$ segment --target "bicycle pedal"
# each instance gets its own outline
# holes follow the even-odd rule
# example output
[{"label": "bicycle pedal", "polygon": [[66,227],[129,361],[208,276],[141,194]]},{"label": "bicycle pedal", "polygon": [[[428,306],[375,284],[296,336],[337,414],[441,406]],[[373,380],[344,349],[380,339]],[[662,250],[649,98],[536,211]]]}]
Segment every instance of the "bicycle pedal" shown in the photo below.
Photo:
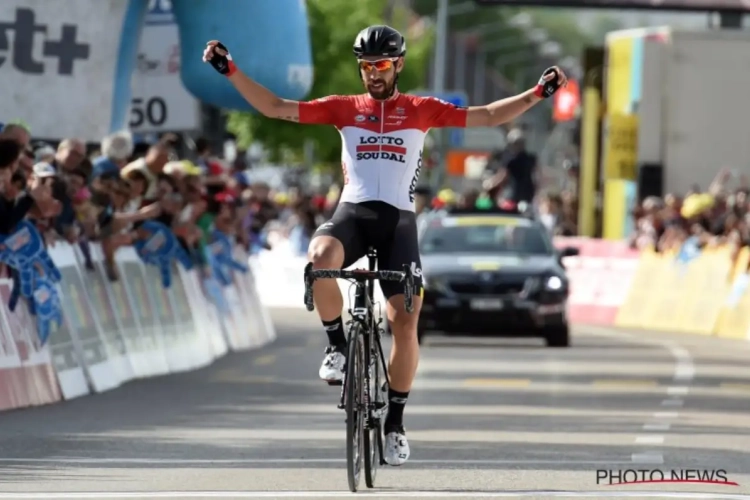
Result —
[{"label": "bicycle pedal", "polygon": [[371,415],[372,413],[373,418],[379,419],[383,417],[387,414],[387,407],[386,407],[381,408],[372,410]]}]

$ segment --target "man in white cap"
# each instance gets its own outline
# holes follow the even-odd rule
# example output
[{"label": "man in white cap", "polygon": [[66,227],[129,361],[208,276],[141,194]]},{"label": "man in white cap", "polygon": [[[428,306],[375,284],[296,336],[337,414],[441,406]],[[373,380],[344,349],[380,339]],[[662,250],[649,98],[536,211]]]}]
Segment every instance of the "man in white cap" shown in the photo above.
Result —
[{"label": "man in white cap", "polygon": [[[60,214],[62,207],[61,202],[53,197],[53,183],[57,175],[57,171],[50,163],[44,162],[38,162],[33,166],[32,175],[29,181],[30,186],[38,186],[39,195],[35,198],[36,204],[28,214],[39,223],[43,219],[48,219],[53,218]],[[50,221],[44,221],[45,227]]]}]

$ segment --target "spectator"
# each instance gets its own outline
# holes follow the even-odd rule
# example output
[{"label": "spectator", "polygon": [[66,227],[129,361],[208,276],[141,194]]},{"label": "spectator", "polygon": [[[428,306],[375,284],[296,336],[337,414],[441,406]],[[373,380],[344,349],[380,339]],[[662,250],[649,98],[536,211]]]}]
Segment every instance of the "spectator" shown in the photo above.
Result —
[{"label": "spectator", "polygon": [[91,176],[92,180],[102,178],[111,178],[119,176],[120,170],[125,167],[134,150],[134,145],[132,136],[129,132],[125,131],[112,134],[104,138],[101,145],[101,155],[93,160],[93,168]]},{"label": "spectator", "polygon": [[98,233],[101,239],[106,274],[110,280],[115,281],[119,279],[119,275],[115,261],[115,254],[118,249],[131,243],[142,235],[132,229],[134,224],[147,219],[157,217],[161,214],[161,204],[153,203],[137,210],[131,205],[133,189],[125,179],[117,179],[104,195],[100,213],[97,218]]},{"label": "spectator", "polygon": [[0,133],[0,138],[10,139],[16,142],[21,148],[22,153],[19,157],[18,162],[14,167],[14,171],[19,170],[27,177],[31,175],[31,170],[35,160],[35,156],[30,144],[31,138],[28,128],[20,124],[11,123],[6,125]]},{"label": "spectator", "polygon": [[11,139],[17,142],[20,146],[22,151],[26,150],[30,146],[31,140],[30,130],[21,124],[11,123],[4,126],[0,134],[0,138],[7,139]]},{"label": "spectator", "polygon": [[521,129],[512,129],[507,136],[508,146],[505,151],[495,153],[489,162],[490,170],[494,170],[494,174],[484,182],[484,188],[492,199],[498,199],[507,187],[509,191],[508,199],[516,204],[524,202],[530,205],[535,198],[538,182],[537,158],[526,150],[525,138]]},{"label": "spectator", "polygon": [[2,195],[0,198],[0,234],[8,235],[15,227],[26,215],[33,205],[33,200],[27,196],[22,200],[19,199],[19,194],[13,191],[12,181],[19,157],[22,151],[21,145],[13,139],[8,138],[0,139],[0,191]]},{"label": "spectator", "polygon": [[201,244],[206,233],[199,228],[198,223],[206,211],[207,207],[207,203],[204,197],[204,188],[201,177],[194,175],[187,175],[182,180],[182,198],[184,201],[184,205],[182,209],[177,215],[173,228],[175,233],[189,252],[199,262],[202,260],[198,252],[201,250]]},{"label": "spectator", "polygon": [[129,172],[136,170],[142,172],[145,176],[147,180],[147,186],[142,198],[146,200],[156,200],[158,184],[158,176],[163,172],[164,168],[168,161],[171,148],[167,141],[160,141],[149,148],[145,157],[136,160],[126,165],[120,172],[122,178],[127,178]]},{"label": "spectator", "polygon": [[48,144],[44,143],[38,143],[34,149],[34,161],[37,163],[41,162],[52,163],[54,160],[56,153],[55,148]]},{"label": "spectator", "polygon": [[65,139],[59,144],[54,160],[49,164],[60,173],[66,173],[78,168],[86,157],[86,146],[82,141],[75,139]]},{"label": "spectator", "polygon": [[289,221],[290,230],[289,233],[289,240],[294,251],[299,255],[307,255],[309,244],[313,234],[317,228],[316,214],[308,198],[298,198],[292,207],[293,213]]}]

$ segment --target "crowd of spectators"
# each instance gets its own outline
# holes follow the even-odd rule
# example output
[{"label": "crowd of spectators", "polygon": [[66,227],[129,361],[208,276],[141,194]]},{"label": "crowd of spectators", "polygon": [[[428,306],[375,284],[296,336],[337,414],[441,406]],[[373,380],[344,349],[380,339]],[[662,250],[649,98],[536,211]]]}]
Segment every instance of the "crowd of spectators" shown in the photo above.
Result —
[{"label": "crowd of spectators", "polygon": [[0,130],[0,234],[10,234],[22,219],[32,220],[49,246],[64,241],[80,247],[88,269],[94,269],[89,243],[95,241],[101,244],[107,276],[112,280],[119,279],[115,258],[117,250],[147,236],[139,224],[148,219],[159,221],[171,228],[198,266],[206,272],[204,248],[213,228],[231,235],[250,252],[269,247],[267,239],[269,222],[300,248],[304,247],[315,229],[336,203],[326,196],[313,196],[292,185],[282,193],[273,193],[268,185],[262,182],[249,183],[243,160],[227,163],[213,156],[208,140],[197,139],[189,160],[177,157],[177,138],[168,134],[150,146],[135,144],[129,131],[106,136],[95,150],[75,138],[62,140],[57,146],[33,142],[28,129],[20,124],[7,124]]},{"label": "crowd of spectators", "polygon": [[[250,253],[284,240],[297,255],[304,255],[315,229],[331,216],[338,202],[341,188],[335,183],[320,191],[308,192],[303,181],[274,191],[266,182],[249,182],[243,155],[230,164],[215,157],[207,140],[198,138],[189,159],[179,159],[176,137],[168,135],[151,145],[135,145],[130,132],[115,133],[104,138],[95,150],[76,139],[64,139],[56,146],[33,142],[28,129],[21,124],[7,124],[0,132],[0,234],[9,234],[23,218],[34,222],[50,246],[61,240],[79,246],[89,269],[94,269],[88,243],[95,240],[101,244],[106,273],[111,280],[119,279],[115,256],[118,249],[146,236],[139,227],[140,222],[151,218],[169,226],[202,269],[204,250],[212,227],[233,235]],[[750,184],[746,175],[723,169],[705,192],[697,186],[683,196],[648,197],[635,209],[635,231],[628,241],[636,249],[652,248],[664,252],[722,244],[750,245]],[[414,193],[417,215],[454,206],[480,210],[495,207],[516,209],[520,203],[532,201],[537,215],[553,235],[576,236],[577,200],[575,184],[543,186],[532,157],[526,153],[522,141],[513,141],[510,148],[491,161],[482,186],[457,192],[446,188],[435,193],[422,186]],[[513,171],[513,162],[532,165],[527,176]]]},{"label": "crowd of spectators", "polygon": [[637,208],[635,214],[635,230],[630,240],[632,247],[640,249],[652,248],[660,252],[680,252],[721,245],[729,245],[736,249],[750,244],[750,185],[746,175],[723,168],[708,188],[703,191],[699,186],[695,186],[683,196],[668,194],[662,198],[656,197],[647,197]]}]

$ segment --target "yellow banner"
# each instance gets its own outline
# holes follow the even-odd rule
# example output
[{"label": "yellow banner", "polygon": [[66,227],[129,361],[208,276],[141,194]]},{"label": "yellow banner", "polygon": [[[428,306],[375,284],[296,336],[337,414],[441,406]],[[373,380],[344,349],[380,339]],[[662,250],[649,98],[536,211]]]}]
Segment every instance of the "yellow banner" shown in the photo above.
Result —
[{"label": "yellow banner", "polygon": [[630,37],[621,37],[609,41],[607,45],[607,72],[606,77],[607,87],[606,92],[607,114],[629,114],[631,111],[631,81],[633,46],[633,39]]},{"label": "yellow banner", "polygon": [[614,179],[637,180],[637,149],[638,117],[634,115],[613,114],[607,117],[607,133],[605,151],[605,173],[606,179]]}]

